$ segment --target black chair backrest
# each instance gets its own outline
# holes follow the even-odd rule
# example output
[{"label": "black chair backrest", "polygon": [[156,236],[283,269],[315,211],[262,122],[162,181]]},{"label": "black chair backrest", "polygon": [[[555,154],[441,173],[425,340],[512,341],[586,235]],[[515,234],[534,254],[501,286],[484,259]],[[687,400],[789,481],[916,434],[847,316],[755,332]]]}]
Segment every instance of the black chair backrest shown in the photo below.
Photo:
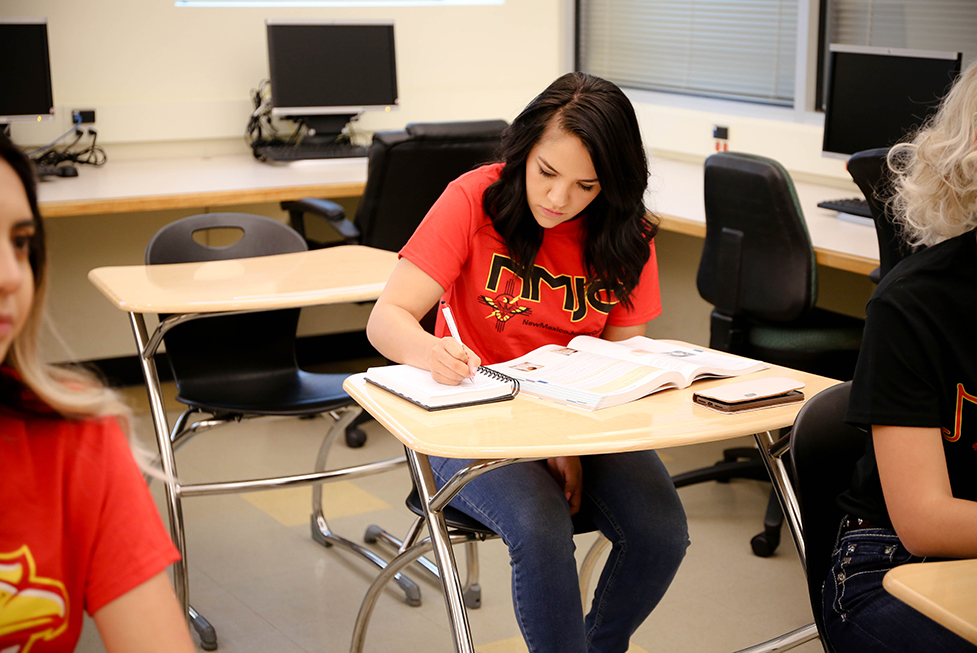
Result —
[{"label": "black chair backrest", "polygon": [[493,160],[500,145],[502,131],[508,126],[504,120],[432,123],[411,123],[403,131],[376,132],[370,148],[367,184],[356,214],[356,222],[361,232],[361,244],[397,252],[403,247],[427,212],[451,181],[479,165]]},{"label": "black chair backrest", "polygon": [[[194,320],[173,328],[164,337],[167,353],[181,400],[207,406],[209,401],[220,402],[234,382],[249,379],[292,378],[297,365],[295,358],[295,339],[300,309],[280,310]],[[147,265],[234,259],[306,251],[307,246],[303,238],[287,225],[267,217],[238,213],[214,213],[186,217],[163,227],[151,240],[146,249]],[[208,246],[194,240],[194,233],[218,229],[241,230],[240,238],[230,245]],[[266,397],[265,401],[274,401],[274,397]]]},{"label": "black chair backrest", "polygon": [[770,159],[753,155],[726,152],[712,155],[705,161],[704,190],[707,233],[697,276],[697,286],[701,296],[724,314],[778,322],[790,322],[803,316],[814,307],[817,297],[817,283],[814,251],[800,205],[790,176],[780,164]]},{"label": "black chair backrest", "polygon": [[[790,438],[790,452],[794,486],[800,509],[806,556],[805,564],[812,607],[819,632],[824,633],[821,611],[822,584],[830,567],[830,559],[843,513],[836,503],[836,497],[850,486],[855,465],[864,453],[868,435],[863,431],[842,422],[847,408],[851,383],[847,382],[828,388],[810,399],[798,413]],[[829,653],[833,653],[833,649],[827,641],[825,646]]]},{"label": "black chair backrest", "polygon": [[879,271],[880,279],[886,275],[895,264],[910,254],[912,250],[900,237],[895,226],[892,213],[889,209],[887,201],[891,196],[893,191],[887,160],[889,148],[878,148],[854,153],[847,163],[848,172],[866,198],[875,224],[880,254],[880,264]]}]

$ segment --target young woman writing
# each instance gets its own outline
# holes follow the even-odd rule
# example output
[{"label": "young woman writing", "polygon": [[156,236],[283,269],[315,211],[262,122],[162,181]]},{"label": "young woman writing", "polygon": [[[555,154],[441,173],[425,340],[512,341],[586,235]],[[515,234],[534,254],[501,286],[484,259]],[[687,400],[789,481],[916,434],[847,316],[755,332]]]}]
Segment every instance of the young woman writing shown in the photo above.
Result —
[{"label": "young woman writing", "polygon": [[[642,197],[647,185],[647,164],[633,107],[618,87],[602,79],[573,72],[556,80],[524,109],[504,135],[500,163],[480,167],[451,183],[410,240],[368,323],[368,337],[381,353],[395,361],[430,370],[435,381],[457,385],[479,364],[503,362],[547,343],[567,344],[574,335],[587,334],[617,341],[645,333],[646,323],[661,312],[653,236],[658,224],[647,219]],[[689,546],[685,514],[668,474],[654,452],[649,452],[555,459],[505,467],[471,481],[451,504],[499,532],[511,552],[513,601],[519,625],[531,653],[626,652],[630,636],[662,598]],[[572,540],[575,521],[594,524],[613,543],[612,551],[600,577],[590,612],[582,614]],[[442,298],[450,305],[464,346],[451,337],[439,313],[435,336],[426,332],[418,322]],[[440,484],[470,461],[432,458],[434,474]]]},{"label": "young woman writing", "polygon": [[908,242],[927,247],[897,264],[884,278],[868,303],[866,329],[852,388],[847,421],[870,429],[871,437],[848,490],[838,500],[848,514],[841,525],[832,568],[825,583],[823,613],[830,640],[838,651],[862,653],[876,651],[976,651],[975,647],[888,594],[881,585],[885,572],[897,565],[937,558],[977,557],[977,340],[972,333],[977,319],[977,63],[963,72],[933,119],[910,142],[895,146],[888,155],[896,186],[894,205]]},{"label": "young woman writing", "polygon": [[73,651],[81,630],[83,610],[92,615],[108,652],[191,653],[195,649],[165,569],[179,557],[164,528],[119,423],[127,421],[128,411],[115,395],[82,372],[41,364],[37,349],[46,282],[45,243],[31,164],[4,136],[0,138],[0,476],[0,650],[37,653]]}]

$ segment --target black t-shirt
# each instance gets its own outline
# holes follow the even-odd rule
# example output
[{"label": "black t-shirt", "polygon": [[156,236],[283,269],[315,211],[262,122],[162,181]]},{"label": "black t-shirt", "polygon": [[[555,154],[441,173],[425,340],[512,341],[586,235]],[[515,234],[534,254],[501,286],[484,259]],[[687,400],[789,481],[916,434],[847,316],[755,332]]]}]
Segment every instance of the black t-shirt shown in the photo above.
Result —
[{"label": "black t-shirt", "polygon": [[[953,496],[977,501],[977,229],[928,248],[900,262],[882,281],[868,302],[866,326],[845,421],[867,429],[871,425],[940,427]],[[851,488],[837,499],[839,506],[851,514],[882,525],[891,524],[883,497],[872,441],[869,437],[865,454],[856,467]]]}]

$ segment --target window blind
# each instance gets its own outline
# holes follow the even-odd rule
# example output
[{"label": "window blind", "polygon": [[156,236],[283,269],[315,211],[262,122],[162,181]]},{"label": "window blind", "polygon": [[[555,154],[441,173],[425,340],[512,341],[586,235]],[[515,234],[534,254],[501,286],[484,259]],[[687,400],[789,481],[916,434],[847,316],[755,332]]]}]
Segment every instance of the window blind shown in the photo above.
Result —
[{"label": "window blind", "polygon": [[794,94],[797,18],[797,0],[578,0],[578,67],[582,70],[608,79],[627,87],[747,100],[791,106]]},{"label": "window blind", "polygon": [[832,0],[828,6],[826,43],[962,52],[964,67],[977,58],[977,0]]}]

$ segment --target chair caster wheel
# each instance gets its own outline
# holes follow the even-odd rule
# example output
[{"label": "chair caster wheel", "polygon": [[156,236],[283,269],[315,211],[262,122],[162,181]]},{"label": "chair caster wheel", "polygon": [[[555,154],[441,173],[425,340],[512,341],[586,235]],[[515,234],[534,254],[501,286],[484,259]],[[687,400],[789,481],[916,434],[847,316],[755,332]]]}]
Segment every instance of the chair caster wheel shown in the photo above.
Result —
[{"label": "chair caster wheel", "polygon": [[779,545],[779,538],[772,538],[766,533],[759,533],[751,539],[751,547],[754,554],[759,557],[771,557],[774,553]]},{"label": "chair caster wheel", "polygon": [[472,609],[477,609],[481,607],[481,590],[480,585],[474,585],[464,590],[463,595],[463,600],[467,608]]},{"label": "chair caster wheel", "polygon": [[350,448],[360,448],[365,444],[367,437],[366,432],[359,428],[348,428],[345,434],[346,445]]},{"label": "chair caster wheel", "polygon": [[383,532],[382,528],[376,525],[370,525],[367,529],[364,535],[364,542],[368,544],[375,544],[378,539],[378,535]]},{"label": "chair caster wheel", "polygon": [[218,649],[218,644],[216,632],[214,628],[203,616],[198,614],[190,620],[192,626],[200,638],[200,645],[203,650],[208,651],[214,651]]}]

